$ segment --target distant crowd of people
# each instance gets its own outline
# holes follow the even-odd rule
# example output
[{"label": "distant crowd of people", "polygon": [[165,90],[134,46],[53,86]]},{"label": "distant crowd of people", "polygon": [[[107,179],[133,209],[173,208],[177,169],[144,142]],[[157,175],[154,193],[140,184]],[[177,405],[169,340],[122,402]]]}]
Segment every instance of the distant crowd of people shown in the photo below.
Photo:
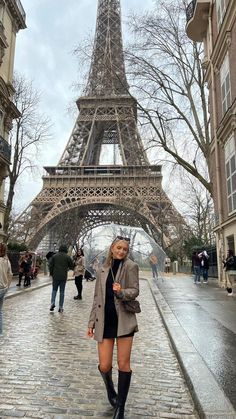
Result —
[{"label": "distant crowd of people", "polygon": [[[104,257],[102,261],[95,257],[89,266],[89,271],[86,267],[84,253],[82,248],[78,249],[72,259],[67,253],[67,246],[62,245],[57,252],[49,252],[47,256],[49,263],[49,270],[52,277],[52,289],[50,311],[54,311],[56,304],[56,299],[58,288],[60,291],[58,312],[63,312],[65,289],[68,272],[68,270],[73,270],[75,285],[77,292],[73,299],[77,300],[81,300],[83,291],[83,279],[92,280],[96,278],[99,267],[105,263]],[[194,284],[208,284],[209,258],[206,249],[199,252],[195,251],[192,256],[192,269],[194,276]],[[37,274],[39,267],[37,264],[33,267],[32,260],[32,253],[26,252],[19,258],[19,280],[16,286],[21,286],[22,280],[25,288],[31,285],[31,281]],[[233,251],[229,250],[223,263],[226,274],[226,287],[228,295],[233,295],[233,283],[236,273],[236,258]],[[154,279],[158,279],[158,257],[154,254],[150,254],[149,261],[152,273]],[[164,261],[164,269],[167,274],[170,272],[171,260],[167,255]],[[1,244],[3,250],[5,245]]]}]

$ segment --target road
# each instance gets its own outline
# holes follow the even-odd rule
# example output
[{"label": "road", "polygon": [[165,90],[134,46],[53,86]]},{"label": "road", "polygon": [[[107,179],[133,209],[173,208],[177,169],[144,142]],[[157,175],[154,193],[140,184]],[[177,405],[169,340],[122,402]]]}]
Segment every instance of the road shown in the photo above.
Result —
[{"label": "road", "polygon": [[[20,293],[12,288],[4,304],[5,333],[0,339],[0,418],[37,418],[54,419],[95,417],[102,418],[112,417],[112,411],[107,402],[102,381],[97,370],[97,354],[96,343],[86,337],[87,322],[92,302],[94,282],[84,282],[83,301],[74,301],[75,287],[73,281],[69,281],[66,288],[65,309],[64,314],[49,312],[51,287],[45,286],[36,290],[30,290]],[[141,280],[141,297],[142,313],[138,316],[140,330],[135,337],[132,359],[133,376],[129,396],[127,401],[126,418],[131,419],[148,417],[153,418],[185,418],[192,419],[198,417],[190,394],[161,317],[150,289],[148,281]],[[117,381],[117,372],[114,367],[114,380]],[[10,293],[18,293],[15,297],[11,297]]]}]

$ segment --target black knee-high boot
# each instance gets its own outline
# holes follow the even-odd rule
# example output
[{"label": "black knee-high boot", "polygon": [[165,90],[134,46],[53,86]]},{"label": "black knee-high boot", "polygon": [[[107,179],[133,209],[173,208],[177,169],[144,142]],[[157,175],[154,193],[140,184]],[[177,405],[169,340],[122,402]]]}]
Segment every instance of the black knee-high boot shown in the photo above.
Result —
[{"label": "black knee-high boot", "polygon": [[117,406],[114,414],[113,419],[124,419],[124,415],[125,405],[127,397],[129,390],[132,372],[133,371],[127,372],[119,371],[118,384],[118,397]]},{"label": "black knee-high boot", "polygon": [[100,366],[98,364],[98,369],[102,377],[106,387],[108,399],[112,407],[116,407],[117,403],[117,394],[114,388],[114,385],[112,379],[112,368],[106,373],[105,373],[100,370]]}]

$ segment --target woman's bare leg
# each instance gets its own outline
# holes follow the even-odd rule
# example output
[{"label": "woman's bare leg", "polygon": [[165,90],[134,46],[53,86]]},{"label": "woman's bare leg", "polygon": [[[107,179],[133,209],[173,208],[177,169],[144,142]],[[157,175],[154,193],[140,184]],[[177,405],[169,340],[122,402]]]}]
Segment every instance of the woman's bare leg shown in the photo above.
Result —
[{"label": "woman's bare leg", "polygon": [[133,340],[133,337],[125,337],[121,338],[117,338],[117,357],[118,369],[121,371],[125,372],[129,372],[131,371],[130,364],[131,353]]},{"label": "woman's bare leg", "polygon": [[114,339],[102,339],[104,340],[100,343],[98,343],[98,350],[99,362],[100,370],[105,373],[111,370],[112,366],[113,353],[114,345]]}]

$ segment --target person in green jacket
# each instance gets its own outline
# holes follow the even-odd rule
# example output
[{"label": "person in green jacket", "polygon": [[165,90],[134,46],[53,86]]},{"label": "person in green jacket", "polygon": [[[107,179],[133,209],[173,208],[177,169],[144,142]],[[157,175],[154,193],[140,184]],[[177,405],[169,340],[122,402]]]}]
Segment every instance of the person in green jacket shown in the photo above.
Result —
[{"label": "person in green jacket", "polygon": [[60,245],[59,252],[53,255],[49,261],[49,272],[53,279],[52,283],[52,287],[51,302],[50,311],[53,311],[56,306],[55,304],[58,288],[60,289],[59,304],[59,308],[58,312],[63,313],[64,298],[66,282],[67,280],[68,270],[73,270],[74,266],[72,259],[67,254],[67,245]]}]

